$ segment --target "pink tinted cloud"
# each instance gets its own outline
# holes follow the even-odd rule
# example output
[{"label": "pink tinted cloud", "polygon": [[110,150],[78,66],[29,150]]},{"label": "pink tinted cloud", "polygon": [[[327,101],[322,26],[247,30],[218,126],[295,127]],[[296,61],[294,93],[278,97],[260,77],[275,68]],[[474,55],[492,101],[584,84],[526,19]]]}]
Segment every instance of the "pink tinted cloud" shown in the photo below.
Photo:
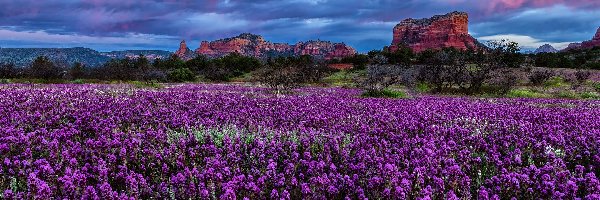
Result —
[{"label": "pink tinted cloud", "polygon": [[[486,13],[489,14],[499,13],[506,12],[522,8],[539,8],[548,7],[556,5],[562,5],[573,8],[600,8],[600,0],[490,0],[488,1],[481,1],[481,3],[484,8]],[[456,0],[450,0],[451,2]]]}]

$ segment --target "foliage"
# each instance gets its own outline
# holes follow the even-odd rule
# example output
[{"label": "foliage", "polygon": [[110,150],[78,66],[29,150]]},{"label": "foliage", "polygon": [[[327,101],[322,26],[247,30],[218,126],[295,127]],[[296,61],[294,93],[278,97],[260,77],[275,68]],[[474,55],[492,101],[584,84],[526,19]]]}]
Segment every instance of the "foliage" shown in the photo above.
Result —
[{"label": "foliage", "polygon": [[321,63],[318,63],[309,56],[301,56],[299,57],[280,57],[268,60],[265,66],[257,72],[257,77],[258,81],[278,91],[284,91],[292,89],[304,84],[318,82],[327,75],[333,71]]},{"label": "foliage", "polygon": [[551,70],[543,69],[539,69],[531,72],[528,76],[530,82],[534,85],[538,86],[543,84],[547,81],[552,77],[554,76],[554,74]]},{"label": "foliage", "polygon": [[352,71],[353,70],[364,70],[369,63],[369,57],[368,55],[360,54],[355,54],[355,55],[347,57],[345,57],[338,61],[339,60],[335,60],[331,62],[334,63],[349,63],[353,65]]},{"label": "foliage", "polygon": [[600,92],[585,92],[581,94],[581,98],[586,99],[600,99],[600,94],[599,94]]},{"label": "foliage", "polygon": [[402,84],[406,86],[411,87],[416,83],[416,71],[412,68],[405,67],[394,65],[372,65],[367,68],[366,74],[366,78],[360,83],[361,88],[362,88],[369,94],[376,94],[381,93],[385,90],[390,86],[396,84]]},{"label": "foliage", "polygon": [[382,98],[380,97],[387,98],[408,98],[408,95],[404,92],[395,90],[385,89],[384,90],[378,91],[367,91],[363,92],[361,96],[364,97],[369,97]]},{"label": "foliage", "polygon": [[35,79],[59,79],[63,78],[64,72],[63,68],[60,67],[54,64],[49,58],[42,56],[40,56],[35,59],[31,64],[26,71],[28,76]]},{"label": "foliage", "polygon": [[548,96],[541,93],[530,90],[524,89],[513,89],[507,93],[507,97],[514,98],[543,98]]},{"label": "foliage", "polygon": [[584,83],[588,80],[592,73],[590,71],[586,70],[577,70],[574,75],[575,75],[575,79],[579,85],[583,84]]},{"label": "foliage", "polygon": [[[481,92],[482,87],[486,82],[493,78],[493,73],[499,71],[518,67],[524,62],[524,58],[519,52],[519,48],[517,43],[505,40],[493,41],[488,42],[487,48],[463,51],[452,48],[445,48],[441,50],[427,50],[421,53],[416,61],[424,66],[420,71],[419,80],[430,83],[433,87],[433,92],[439,93],[456,87],[465,94],[472,94]],[[500,82],[500,87],[504,88],[502,92],[509,91],[505,88],[516,83],[506,83],[510,80],[517,81],[514,79],[504,79],[504,82]]]},{"label": "foliage", "polygon": [[174,82],[185,82],[194,81],[195,79],[195,75],[190,69],[186,68],[178,68],[180,69],[176,69],[170,72],[168,75],[169,80],[173,81]]},{"label": "foliage", "polygon": [[16,68],[14,64],[10,63],[0,63],[0,79],[10,79],[17,78],[21,72],[22,71],[17,68]]},{"label": "foliage", "polygon": [[208,68],[211,64],[211,62],[206,56],[202,55],[198,55],[198,56],[190,60],[186,61],[186,67],[190,69],[192,71],[196,73],[199,73],[203,71]]},{"label": "foliage", "polygon": [[564,87],[568,86],[568,83],[562,77],[558,76],[552,76],[552,77],[545,81],[544,84],[545,87],[553,88]]},{"label": "foliage", "polygon": [[86,77],[86,68],[82,63],[78,62],[77,62],[73,65],[74,66],[70,68],[68,73],[69,77],[71,80],[82,79]]}]

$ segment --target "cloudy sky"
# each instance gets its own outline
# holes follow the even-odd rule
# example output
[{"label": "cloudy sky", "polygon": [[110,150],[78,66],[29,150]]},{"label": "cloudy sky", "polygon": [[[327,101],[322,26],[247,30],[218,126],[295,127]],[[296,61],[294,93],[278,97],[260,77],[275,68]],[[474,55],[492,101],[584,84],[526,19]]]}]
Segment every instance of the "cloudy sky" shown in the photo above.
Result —
[{"label": "cloudy sky", "polygon": [[401,20],[407,18],[423,18],[456,10],[468,12],[470,16],[470,33],[480,40],[507,38],[518,42],[525,48],[534,48],[548,42],[560,49],[569,43],[590,39],[600,25],[600,0],[392,0],[164,0],[42,0],[1,0],[0,5],[0,47],[68,47],[83,46],[102,51],[130,49],[149,49],[176,50],[180,40],[185,39],[191,49],[196,49],[201,40],[211,40],[238,35],[244,31],[262,35],[269,41],[294,43],[301,40],[318,39],[348,43],[362,52],[374,49],[380,49],[391,42],[393,27]]}]

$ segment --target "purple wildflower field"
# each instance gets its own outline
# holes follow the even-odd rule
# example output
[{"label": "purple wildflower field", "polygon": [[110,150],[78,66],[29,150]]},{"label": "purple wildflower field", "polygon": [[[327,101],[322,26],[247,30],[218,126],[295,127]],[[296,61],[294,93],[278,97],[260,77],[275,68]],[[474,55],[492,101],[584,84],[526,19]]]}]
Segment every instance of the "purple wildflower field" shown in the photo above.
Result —
[{"label": "purple wildflower field", "polygon": [[600,199],[600,101],[557,100],[553,99],[489,99],[425,96],[408,99],[360,98],[360,90],[335,88],[302,88],[293,94],[275,95],[262,88],[234,85],[185,84],[168,86],[162,89],[146,89],[125,85],[4,85],[0,87],[0,194],[2,199],[150,199],[376,199]]}]

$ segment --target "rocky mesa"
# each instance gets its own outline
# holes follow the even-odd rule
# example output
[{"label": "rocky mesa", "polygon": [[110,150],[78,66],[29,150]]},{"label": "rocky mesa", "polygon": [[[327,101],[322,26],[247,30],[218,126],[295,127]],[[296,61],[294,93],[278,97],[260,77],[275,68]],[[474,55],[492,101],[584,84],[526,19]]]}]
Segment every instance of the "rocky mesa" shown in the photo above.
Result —
[{"label": "rocky mesa", "polygon": [[594,37],[590,40],[581,42],[582,43],[572,43],[566,48],[560,51],[578,50],[583,49],[590,49],[596,47],[600,47],[600,27],[599,27]]},{"label": "rocky mesa", "polygon": [[244,33],[234,37],[210,41],[202,41],[199,48],[195,50],[195,54],[205,55],[209,57],[220,57],[232,53],[238,53],[247,56],[251,56],[261,58],[265,58],[279,56],[286,56],[309,55],[322,59],[332,59],[355,55],[357,50],[343,43],[334,43],[327,41],[316,40],[316,41],[299,42],[293,45],[282,43],[274,43],[267,41],[261,36],[248,33]]},{"label": "rocky mesa", "polygon": [[476,39],[471,36],[468,32],[468,14],[464,12],[455,12],[457,11],[442,15],[437,15],[430,18],[418,19],[409,18],[402,21],[393,28],[393,40],[390,48],[393,52],[398,49],[398,45],[404,45],[409,47],[416,52],[421,52],[428,49],[440,49],[446,47],[452,47],[463,50],[471,48],[477,48],[479,44]]}]

